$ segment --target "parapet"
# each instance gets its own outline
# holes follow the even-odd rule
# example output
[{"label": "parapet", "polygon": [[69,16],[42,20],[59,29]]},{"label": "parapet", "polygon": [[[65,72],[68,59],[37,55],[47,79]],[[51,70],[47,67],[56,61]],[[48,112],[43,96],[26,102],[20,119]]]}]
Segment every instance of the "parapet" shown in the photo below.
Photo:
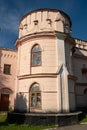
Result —
[{"label": "parapet", "polygon": [[23,37],[27,35],[37,33],[49,31],[58,31],[68,33],[70,33],[71,21],[69,16],[62,11],[53,9],[40,9],[32,11],[24,16],[23,17],[20,22],[19,29],[19,38]]},{"label": "parapet", "polygon": [[87,41],[81,40],[79,39],[75,39],[75,46],[80,49],[87,50]]}]

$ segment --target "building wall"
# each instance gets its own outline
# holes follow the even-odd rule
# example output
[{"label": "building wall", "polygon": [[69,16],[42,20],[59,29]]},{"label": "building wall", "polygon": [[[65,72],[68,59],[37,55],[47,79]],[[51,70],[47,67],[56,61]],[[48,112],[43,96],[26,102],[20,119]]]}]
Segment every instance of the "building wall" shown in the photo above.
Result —
[{"label": "building wall", "polygon": [[75,92],[76,94],[75,89],[75,81],[74,80],[69,78],[68,80],[69,94],[69,101],[70,109],[71,111],[75,111],[76,109],[76,97]]},{"label": "building wall", "polygon": [[[0,96],[2,93],[2,89],[6,89],[7,88],[9,90],[11,90],[11,92],[9,96],[9,101],[10,105],[9,103],[10,107],[9,105],[10,108],[14,108],[14,101],[15,87],[15,80],[16,74],[17,60],[17,51],[8,49],[0,48],[0,88],[1,92],[0,90]],[[11,69],[10,74],[5,74],[4,71],[4,64],[8,64],[11,65]],[[6,94],[4,91],[3,94]]]},{"label": "building wall", "polygon": [[[19,59],[20,57],[19,70],[19,75],[33,74],[42,73],[55,73],[57,71],[56,64],[57,60],[56,62],[56,45],[55,41],[56,41],[54,37],[54,39],[44,38],[43,37],[43,41],[41,38],[36,38],[38,39],[34,39],[31,41],[27,41],[27,42],[22,44],[19,48],[19,52],[18,52],[20,56]],[[42,60],[41,58],[42,61],[41,66],[35,67],[31,67],[31,52],[32,48],[35,44],[39,44],[41,48],[42,52],[41,53]],[[38,70],[39,68],[39,72]]]},{"label": "building wall", "polygon": [[[57,96],[58,91],[57,88],[57,82],[55,76],[54,78],[52,77],[48,77],[44,76],[46,77],[40,76],[39,78],[37,75],[35,79],[35,77],[33,78],[22,79],[22,81],[20,78],[19,82],[18,80],[19,84],[18,92],[22,94],[25,99],[26,103],[25,101],[25,105],[23,105],[23,104],[19,102],[17,106],[16,105],[16,109],[22,110],[22,111],[24,110],[25,112],[26,108],[29,113],[29,111],[33,112],[31,111],[42,112],[56,112],[58,111]],[[41,92],[41,109],[35,109],[35,108],[33,109],[35,110],[31,109],[30,104],[30,93],[29,93],[31,85],[34,83],[36,83],[37,82],[39,84]]]},{"label": "building wall", "polygon": [[[87,107],[87,95],[85,90],[87,89],[87,62],[86,64],[87,58],[87,42],[85,41],[78,40],[71,37],[70,31],[71,25],[71,21],[69,17],[63,12],[58,10],[45,9],[39,10],[33,11],[23,17],[20,22],[19,29],[19,37],[16,41],[15,44],[17,48],[17,52],[9,49],[0,48],[0,78],[1,80],[0,85],[0,89],[4,88],[8,88],[13,91],[12,92],[9,99],[10,103],[10,107],[15,107],[15,110],[31,112],[66,112],[75,111],[77,106],[78,107]],[[30,103],[30,89],[33,83],[38,83],[40,88],[41,96],[41,108],[37,109],[38,108],[31,108]],[[31,53],[32,47],[37,44],[40,45],[41,49],[41,62],[40,66],[34,66],[34,68],[31,64]],[[11,64],[11,74],[9,75],[3,74],[3,68],[4,64]]]},{"label": "building wall", "polygon": [[72,58],[73,56],[72,55],[73,51],[72,53],[72,47],[73,49],[74,45],[72,38],[71,40],[67,39],[65,41],[65,52],[66,64],[68,72],[68,85],[69,99],[69,103],[70,111],[75,111],[76,109],[76,100],[75,102],[76,98],[75,92],[76,94],[75,89],[75,84],[76,80],[73,70],[72,66],[73,68],[73,63]]},{"label": "building wall", "polygon": [[[41,88],[41,109],[34,109],[34,111],[35,111],[44,112],[57,112],[58,110],[57,96],[58,92],[57,78],[56,74],[58,69],[57,61],[57,57],[56,52],[57,54],[56,45],[56,39],[55,37],[51,38],[51,35],[49,39],[49,37],[43,36],[42,38],[38,37],[37,38],[33,38],[33,40],[29,40],[25,42],[24,41],[20,47],[19,45],[18,52],[19,57],[18,68],[18,77],[19,77],[17,82],[17,93],[20,93],[20,91],[23,95],[23,97],[26,97],[25,109],[27,109],[27,111],[33,111],[30,109],[29,102],[30,101],[29,96],[29,91],[32,84],[36,82],[39,83],[39,84]],[[31,64],[31,52],[32,48],[36,43],[40,45],[41,49],[41,66],[32,67]],[[21,109],[25,111],[24,109],[24,105],[21,103],[19,104],[18,102],[18,106],[17,104],[16,109]],[[17,98],[18,97],[15,97],[15,101]],[[52,101],[56,100],[55,101],[55,102]]]},{"label": "building wall", "polygon": [[[16,42],[15,44],[18,48],[18,63],[17,72],[18,77],[17,82],[16,91],[18,95],[17,96],[21,93],[23,93],[23,98],[24,96],[25,98],[24,93],[26,93],[26,110],[28,111],[32,111],[29,105],[29,100],[30,102],[29,95],[29,87],[32,85],[29,83],[33,82],[31,83],[37,82],[42,88],[42,99],[41,110],[34,109],[34,111],[49,112],[53,111],[54,112],[68,112],[69,110],[69,99],[68,94],[69,96],[68,79],[68,71],[66,65],[66,58],[67,56],[65,55],[66,51],[65,44],[65,38],[68,36],[64,33],[70,34],[70,27],[71,25],[69,17],[64,13],[60,11],[56,10],[49,10],[45,9],[47,10],[40,10],[34,11],[26,15],[22,18],[20,22],[19,33],[19,38]],[[32,67],[31,64],[31,52],[32,48],[35,44],[39,44],[41,48],[41,66]],[[22,109],[24,108],[22,102],[21,104],[15,107],[19,106],[21,107],[17,109]],[[27,88],[28,90],[25,89],[26,87],[20,87],[24,84],[27,84],[23,86],[28,86]],[[69,54],[69,58],[71,61],[70,56],[70,52]],[[69,49],[67,45],[68,51],[69,53]],[[61,69],[62,67],[62,73],[61,71],[60,73]],[[66,26],[68,27],[66,30]],[[71,71],[71,67],[70,69],[70,73]],[[52,101],[55,100],[55,102]],[[69,60],[68,63],[70,62]],[[15,99],[16,101],[16,96]]]},{"label": "building wall", "polygon": [[[87,45],[86,45],[87,43],[80,40],[77,40],[76,43],[76,47],[75,52],[73,56],[73,70],[74,74],[77,78],[75,86],[76,96],[76,105],[78,108],[82,108],[87,107],[87,102],[86,104],[87,100],[86,100],[87,98],[87,94],[84,93],[84,92],[87,88],[87,69],[86,71],[87,67],[87,47],[86,49]],[[84,71],[85,73],[82,72],[83,68],[85,71]]]}]

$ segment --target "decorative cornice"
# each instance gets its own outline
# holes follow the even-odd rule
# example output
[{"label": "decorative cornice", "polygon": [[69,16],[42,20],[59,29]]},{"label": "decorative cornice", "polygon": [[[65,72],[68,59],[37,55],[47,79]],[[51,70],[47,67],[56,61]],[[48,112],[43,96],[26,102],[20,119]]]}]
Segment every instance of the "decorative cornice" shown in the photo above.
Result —
[{"label": "decorative cornice", "polygon": [[64,12],[60,10],[56,9],[44,8],[43,8],[41,9],[34,10],[30,12],[23,16],[21,20],[20,21],[20,22],[27,17],[27,16],[33,14],[31,13],[36,13],[40,11],[41,12],[47,11],[48,12],[60,12],[62,15],[67,17],[70,22],[70,27],[72,24],[70,17]]},{"label": "decorative cornice", "polygon": [[57,91],[51,91],[47,90],[49,91],[43,91],[43,93],[57,93]]},{"label": "decorative cornice", "polygon": [[[56,78],[58,75],[58,73],[36,73],[38,74],[33,74],[21,75],[17,76],[19,80],[29,78],[41,78],[45,77],[48,78],[46,77],[51,78]],[[72,75],[68,75],[69,80],[70,79],[77,80],[76,76]]]},{"label": "decorative cornice", "polygon": [[81,83],[77,82],[76,85],[81,86],[87,86],[87,83]]},{"label": "decorative cornice", "polygon": [[86,59],[87,61],[87,56],[76,54],[74,54],[73,57],[77,58]]},{"label": "decorative cornice", "polygon": [[55,31],[56,35],[59,39],[64,39],[64,41],[67,36],[67,34],[63,32]]},{"label": "decorative cornice", "polygon": [[17,52],[17,49],[13,49],[0,47],[0,50],[10,51],[14,52]]},{"label": "decorative cornice", "polygon": [[77,80],[77,77],[73,75],[68,75],[68,78],[73,80]]},{"label": "decorative cornice", "polygon": [[22,75],[18,76],[19,81],[20,80],[23,79],[27,79],[26,78],[28,79],[29,78],[41,78],[45,77],[48,78],[46,77],[52,78],[56,78],[57,76],[57,74],[55,73],[46,73],[42,74],[32,74]]},{"label": "decorative cornice", "polygon": [[74,38],[75,40],[75,44],[76,48],[83,50],[86,50],[87,52],[87,41],[79,39]]},{"label": "decorative cornice", "polygon": [[28,40],[29,42],[29,40],[33,40],[37,38],[40,38],[41,40],[41,37],[45,38],[43,37],[47,38],[45,37],[52,39],[56,38],[56,35],[54,31],[43,31],[45,32],[41,32],[29,34],[20,38],[21,39],[17,39],[15,43],[15,46],[19,46],[18,45],[23,43],[24,42]]}]

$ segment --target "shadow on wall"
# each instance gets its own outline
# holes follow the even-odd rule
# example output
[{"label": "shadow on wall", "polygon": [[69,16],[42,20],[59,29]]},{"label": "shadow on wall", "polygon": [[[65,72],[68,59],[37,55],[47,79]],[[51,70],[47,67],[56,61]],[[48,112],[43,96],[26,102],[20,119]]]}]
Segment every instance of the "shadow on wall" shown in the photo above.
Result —
[{"label": "shadow on wall", "polygon": [[16,96],[14,103],[14,111],[17,112],[27,112],[27,100],[25,95],[23,94],[25,93],[17,93]]}]

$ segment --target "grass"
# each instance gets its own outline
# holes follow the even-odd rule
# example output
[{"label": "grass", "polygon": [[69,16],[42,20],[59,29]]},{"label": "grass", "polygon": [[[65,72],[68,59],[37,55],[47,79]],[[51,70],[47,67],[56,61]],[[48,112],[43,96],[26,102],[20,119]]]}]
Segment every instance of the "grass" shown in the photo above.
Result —
[{"label": "grass", "polygon": [[[31,126],[27,124],[17,125],[19,124],[9,124],[7,120],[7,114],[5,113],[0,113],[0,130],[42,130],[51,128],[55,128],[55,126]],[[81,119],[80,123],[86,123],[87,121],[87,113],[83,113],[82,115],[82,119]]]},{"label": "grass", "polygon": [[6,114],[0,113],[0,130],[42,130],[50,128],[55,128],[55,126],[35,126],[23,125],[25,124],[21,125],[13,124],[9,124],[7,120],[7,114],[5,113]]},{"label": "grass", "polygon": [[87,113],[83,113],[83,117],[81,121],[79,122],[83,123],[86,123],[87,121]]},{"label": "grass", "polygon": [[[46,129],[51,127],[46,127],[46,126],[28,126],[28,125],[15,125],[14,123],[13,125],[10,124],[10,125],[7,126],[0,126],[0,130],[43,130],[43,129]],[[51,128],[52,128],[52,127]]]}]

